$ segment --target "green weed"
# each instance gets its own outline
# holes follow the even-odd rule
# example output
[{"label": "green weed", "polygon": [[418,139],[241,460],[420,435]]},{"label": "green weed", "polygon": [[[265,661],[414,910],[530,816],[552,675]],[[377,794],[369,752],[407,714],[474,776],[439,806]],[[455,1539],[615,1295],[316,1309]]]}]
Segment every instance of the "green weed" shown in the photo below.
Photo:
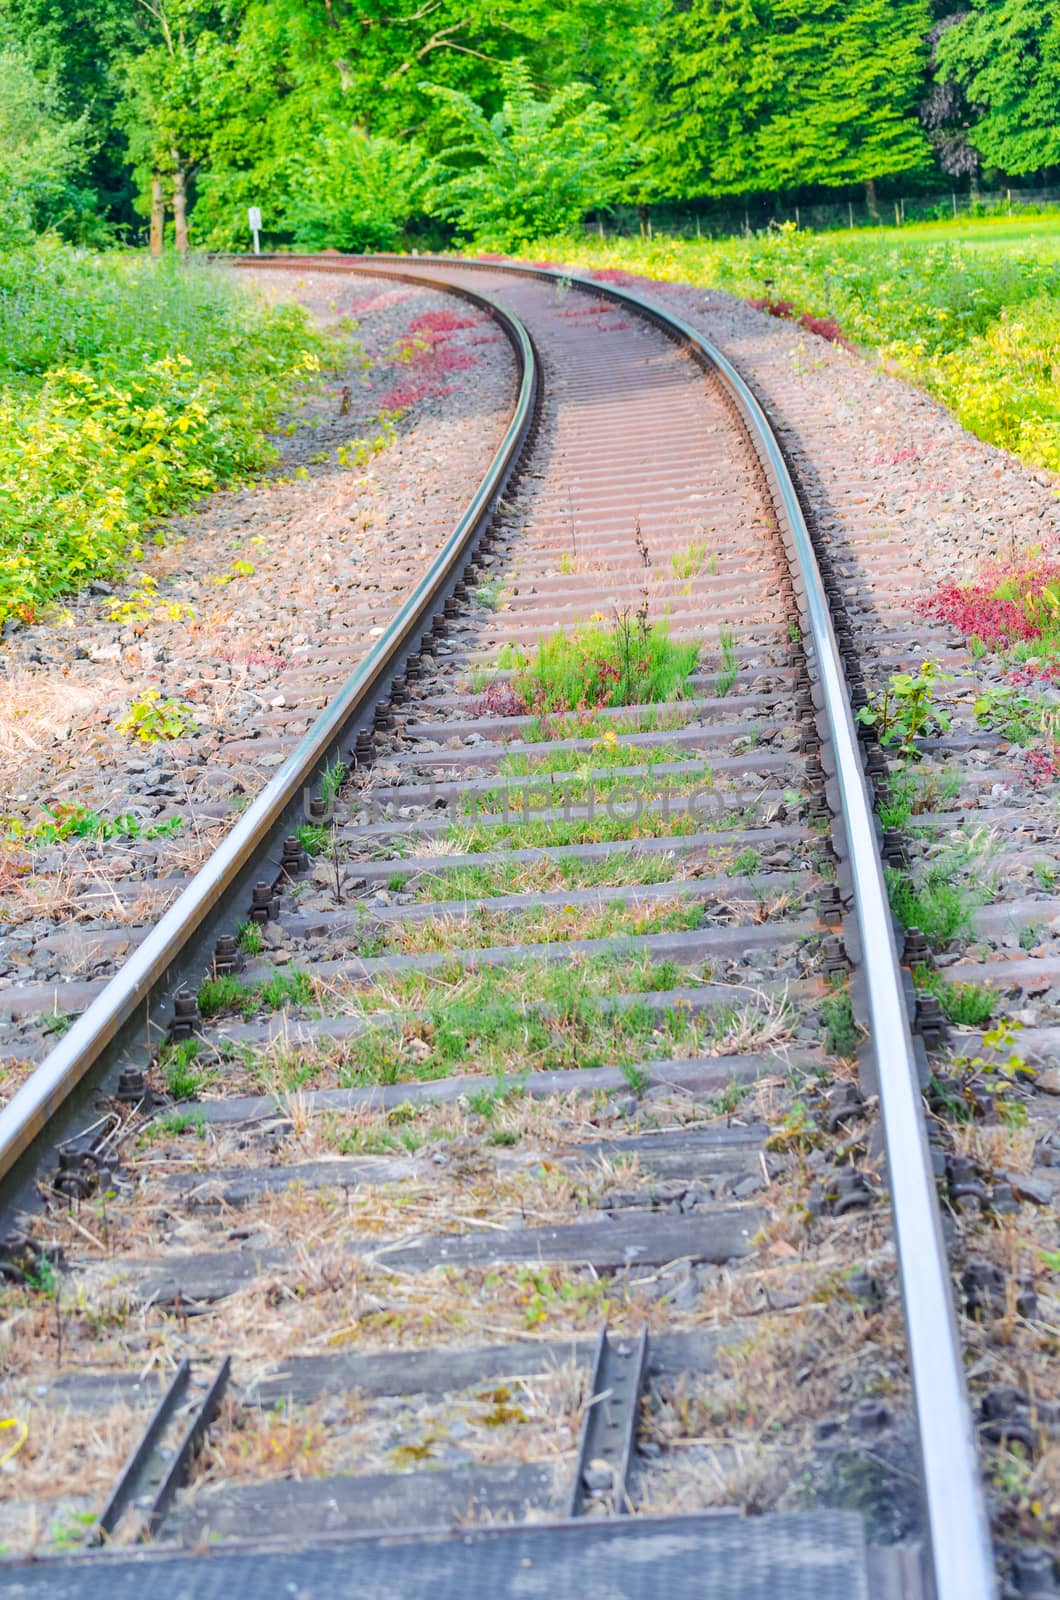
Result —
[{"label": "green weed", "polygon": [[857,720],[874,728],[881,744],[897,747],[908,761],[919,759],[918,739],[947,731],[950,725],[949,714],[935,702],[935,688],[940,683],[951,681],[951,675],[941,673],[935,662],[925,661],[917,674],[899,672],[892,674],[882,694],[873,697],[869,706],[863,707],[857,712]]},{"label": "green weed", "polygon": [[175,740],[194,730],[198,724],[192,708],[183,702],[170,697],[164,698],[155,690],[147,690],[141,697],[130,704],[125,714],[115,725],[116,732],[134,738],[145,744]]},{"label": "green weed", "polygon": [[108,818],[93,810],[58,803],[45,809],[47,814],[28,827],[12,816],[0,818],[0,828],[4,837],[32,846],[62,843],[72,839],[101,841],[151,839],[174,836],[184,826],[181,818],[173,818],[146,826],[133,814],[125,813],[113,818]]},{"label": "green weed", "polygon": [[163,1045],[159,1053],[159,1066],[162,1071],[167,1091],[175,1100],[194,1099],[209,1080],[209,1074],[195,1065],[199,1050],[199,1041],[193,1038]]},{"label": "green weed", "polygon": [[621,615],[612,626],[593,621],[568,633],[563,629],[539,642],[536,655],[529,657],[518,647],[506,646],[497,661],[500,669],[513,671],[515,689],[530,710],[539,714],[675,700],[681,696],[699,658],[696,644],[675,644],[665,623],[649,625],[639,616]]},{"label": "green weed", "polygon": [[312,1001],[312,983],[308,974],[297,969],[275,973],[267,979],[249,984],[232,975],[223,975],[205,980],[198,991],[198,1005],[204,1019],[227,1012],[237,1012],[247,1021],[261,1010],[276,1010],[288,1005],[303,1006]]},{"label": "green weed", "polygon": [[835,990],[823,1000],[820,1008],[825,1048],[828,1054],[851,1060],[856,1054],[862,1033],[855,1020],[849,990],[845,987]]},{"label": "green weed", "polygon": [[989,1023],[997,1007],[998,997],[997,992],[987,985],[949,982],[936,969],[917,967],[914,978],[918,989],[934,994],[939,1000],[941,1008],[949,1021],[956,1026],[982,1027]]},{"label": "green weed", "polygon": [[722,665],[716,679],[715,692],[717,696],[724,697],[732,690],[739,673],[739,662],[736,647],[735,631],[723,624],[719,634],[722,659]]}]

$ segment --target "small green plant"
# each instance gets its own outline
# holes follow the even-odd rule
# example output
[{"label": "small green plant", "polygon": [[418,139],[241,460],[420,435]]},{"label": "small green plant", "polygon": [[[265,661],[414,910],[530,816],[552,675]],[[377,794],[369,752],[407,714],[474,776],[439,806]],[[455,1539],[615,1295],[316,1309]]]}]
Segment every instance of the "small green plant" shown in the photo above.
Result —
[{"label": "small green plant", "polygon": [[892,911],[904,927],[918,927],[932,945],[942,948],[970,929],[973,912],[992,898],[995,883],[983,875],[983,854],[994,847],[992,842],[976,835],[958,841],[928,862],[916,876],[905,870],[886,867],[885,874]]},{"label": "small green plant", "polygon": [[759,851],[752,847],[743,847],[725,868],[726,875],[731,877],[749,875],[757,871],[761,863],[761,857]]},{"label": "small green plant", "polygon": [[52,1259],[46,1251],[41,1251],[34,1259],[32,1263],[24,1269],[23,1276],[26,1286],[32,1291],[54,1299],[58,1294],[60,1282],[57,1267]]},{"label": "small green plant", "polygon": [[307,1005],[312,997],[312,983],[308,974],[299,970],[273,973],[268,979],[249,984],[231,975],[221,975],[204,981],[197,992],[200,1013],[206,1018],[226,1012],[237,1012],[249,1021],[259,1010],[278,1010],[289,1004]]},{"label": "small green plant", "polygon": [[346,769],[341,759],[337,758],[326,765],[321,775],[321,797],[324,803],[325,811],[330,812],[346,778]]},{"label": "small green plant", "polygon": [[[980,1085],[989,1088],[999,1115],[1011,1129],[1026,1123],[1026,1107],[1018,1092],[1021,1079],[1033,1080],[1034,1071],[1014,1048],[1021,1024],[1012,1020],[1003,1020],[995,1027],[983,1033],[981,1052],[972,1057],[961,1055],[953,1057],[950,1066],[953,1073],[968,1090]],[[973,1112],[951,1104],[951,1108],[958,1117],[966,1117]]]},{"label": "small green plant", "polygon": [[1042,735],[1045,709],[1041,701],[1010,688],[985,690],[976,700],[973,709],[976,719],[980,726],[998,734],[1011,743],[1025,745]]},{"label": "small green plant", "polygon": [[94,1511],[72,1512],[68,1518],[53,1524],[50,1530],[50,1537],[53,1548],[57,1551],[64,1551],[76,1549],[83,1544],[86,1532],[95,1522],[96,1516]]},{"label": "small green plant", "polygon": [[196,1111],[170,1113],[155,1119],[144,1129],[141,1138],[145,1140],[152,1140],[171,1137],[177,1137],[190,1130],[194,1130],[202,1141],[206,1135],[206,1121],[204,1112]]},{"label": "small green plant", "polygon": [[705,542],[693,540],[684,551],[674,551],[671,556],[671,566],[675,578],[681,580],[691,579],[699,574],[707,558],[707,547]]},{"label": "small green plant", "polygon": [[724,697],[732,690],[739,673],[739,662],[737,654],[735,633],[729,626],[721,625],[719,639],[722,657],[722,665],[716,680],[715,690],[717,697]]},{"label": "small green plant", "polygon": [[486,610],[496,610],[504,587],[503,581],[499,576],[480,583],[474,593],[474,598],[477,605]]},{"label": "small green plant", "polygon": [[1060,875],[1060,869],[1050,863],[1039,862],[1034,865],[1035,879],[1039,887],[1048,893],[1053,890]]},{"label": "small green plant", "polygon": [[309,856],[327,856],[332,853],[334,842],[334,832],[328,825],[319,823],[300,824],[296,830],[298,841]]},{"label": "small green plant", "polygon": [[173,698],[163,699],[157,690],[148,690],[129,706],[124,716],[116,725],[116,732],[138,739],[141,743],[148,744],[179,739],[196,728],[197,720],[191,706]]},{"label": "small green plant", "polygon": [[252,921],[245,921],[239,925],[237,937],[238,947],[241,953],[248,956],[255,956],[261,954],[264,949],[264,938],[259,924]]},{"label": "small green plant", "polygon": [[956,1026],[981,1027],[989,1023],[997,1006],[998,994],[987,985],[948,982],[939,971],[919,966],[914,973],[917,989],[932,993],[939,999],[941,1008],[949,1021]]},{"label": "small green plant", "polygon": [[845,1059],[852,1059],[856,1054],[862,1032],[855,1021],[849,989],[845,986],[836,989],[824,999],[821,1005],[821,1016],[825,1048],[829,1054]]},{"label": "small green plant", "polygon": [[238,579],[252,576],[255,571],[254,565],[250,562],[243,559],[234,559],[226,573],[213,576],[213,583],[218,586],[227,586]]},{"label": "small green plant", "polygon": [[145,826],[132,814],[124,813],[114,818],[107,818],[93,810],[57,803],[46,809],[46,815],[27,827],[16,817],[0,817],[0,836],[31,846],[50,845],[76,839],[101,841],[147,839],[174,836],[183,825],[180,817]]},{"label": "small green plant", "polygon": [[826,1138],[803,1099],[796,1099],[779,1125],[766,1141],[766,1149],[779,1153],[806,1154],[826,1143]]},{"label": "small green plant", "polygon": [[622,1074],[630,1090],[639,1097],[644,1094],[650,1086],[650,1075],[644,1068],[635,1063],[626,1063],[621,1066]]},{"label": "small green plant", "polygon": [[164,600],[159,591],[158,581],[148,573],[140,574],[137,585],[124,600],[113,598],[107,604],[107,619],[111,624],[127,625],[143,625],[153,620],[162,621],[195,620],[194,609],[184,603]]},{"label": "small green plant", "polygon": [[948,713],[935,702],[934,695],[938,684],[951,681],[951,675],[942,673],[935,663],[926,660],[917,674],[899,672],[892,674],[882,694],[873,698],[869,706],[863,707],[857,712],[857,720],[874,728],[882,744],[897,747],[908,760],[917,760],[920,754],[916,741],[921,738],[949,730],[950,720]]},{"label": "small green plant", "polygon": [[535,658],[530,658],[518,647],[505,647],[498,660],[500,669],[514,671],[514,690],[530,711],[539,714],[671,701],[680,697],[697,662],[698,646],[672,642],[666,623],[648,624],[642,613],[622,613],[610,628],[599,619],[569,632],[562,630],[539,642]]},{"label": "small green plant", "polygon": [[59,1011],[53,1011],[42,1018],[41,1025],[45,1034],[50,1037],[60,1038],[69,1030],[76,1018],[76,1014]]},{"label": "small green plant", "polygon": [[191,1038],[163,1046],[159,1054],[159,1066],[162,1071],[167,1091],[175,1100],[193,1099],[207,1083],[208,1074],[195,1065],[200,1046],[198,1040]]},{"label": "small green plant", "polygon": [[[354,439],[339,446],[336,455],[341,465],[359,468],[365,466],[392,443],[397,434],[395,424],[401,414],[400,408],[395,410],[382,410],[374,420],[377,430],[371,437]],[[404,341],[394,352],[395,359],[408,363],[417,353],[423,353],[426,347],[421,340]]]}]

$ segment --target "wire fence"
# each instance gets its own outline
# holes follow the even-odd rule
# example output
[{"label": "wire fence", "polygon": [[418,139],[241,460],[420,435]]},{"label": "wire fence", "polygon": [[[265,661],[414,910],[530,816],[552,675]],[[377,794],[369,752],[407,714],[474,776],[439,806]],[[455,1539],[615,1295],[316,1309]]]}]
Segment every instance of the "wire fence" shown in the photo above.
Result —
[{"label": "wire fence", "polygon": [[691,212],[653,205],[645,218],[633,206],[597,216],[586,223],[587,230],[603,237],[653,236],[655,231],[682,238],[721,238],[751,234],[785,222],[816,231],[851,230],[973,216],[1012,215],[1048,211],[1060,206],[1060,188],[1008,189],[962,193],[955,191],[894,198],[881,198],[873,209],[864,198],[809,205],[778,206],[763,198],[736,207]]}]

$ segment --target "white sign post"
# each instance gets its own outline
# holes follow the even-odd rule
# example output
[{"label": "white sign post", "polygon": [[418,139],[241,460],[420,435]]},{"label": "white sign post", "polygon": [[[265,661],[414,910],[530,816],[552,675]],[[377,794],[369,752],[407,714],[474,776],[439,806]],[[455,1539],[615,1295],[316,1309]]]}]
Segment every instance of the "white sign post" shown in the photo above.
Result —
[{"label": "white sign post", "polygon": [[248,220],[250,228],[253,232],[254,250],[255,255],[260,254],[259,235],[262,226],[261,211],[257,206],[251,206],[248,210]]}]

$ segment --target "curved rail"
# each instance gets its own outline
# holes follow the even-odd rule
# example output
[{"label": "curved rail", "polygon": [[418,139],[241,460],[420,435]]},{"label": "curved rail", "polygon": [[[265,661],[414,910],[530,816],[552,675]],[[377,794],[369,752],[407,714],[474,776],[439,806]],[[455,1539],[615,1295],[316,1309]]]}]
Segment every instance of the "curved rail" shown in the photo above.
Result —
[{"label": "curved rail", "polygon": [[[933,1172],[922,1111],[919,1078],[874,819],[840,655],[817,558],[789,469],[764,411],[742,376],[724,354],[684,321],[657,304],[611,284],[541,268],[420,256],[416,266],[437,265],[450,270],[509,271],[568,284],[621,304],[646,317],[695,352],[716,372],[743,418],[770,485],[794,566],[802,578],[804,610],[809,626],[807,661],[820,686],[827,733],[834,754],[841,826],[845,829],[878,1079],[922,1463],[922,1471],[937,1600],[992,1600],[996,1593],[995,1567]],[[361,271],[408,264],[408,257],[352,258]]]},{"label": "curved rail", "polygon": [[743,419],[769,483],[793,564],[800,577],[808,668],[818,683],[826,733],[835,761],[839,816],[846,837],[877,1070],[920,1444],[936,1600],[991,1600],[996,1592],[995,1571],[933,1176],[921,1108],[919,1080],[871,805],[840,656],[817,558],[786,462],[758,400],[730,361],[691,326],[649,300],[609,284],[538,268],[430,257],[393,257],[363,258],[245,257],[246,264],[368,272],[435,284],[480,300],[501,320],[524,360],[523,383],[516,414],[483,486],[432,568],[339,695],[152,933],[0,1116],[0,1177],[10,1167],[144,999],[285,813],[308,776],[318,768],[341,731],[387,673],[429,610],[453,581],[457,565],[505,477],[529,425],[534,387],[532,346],[523,328],[491,302],[447,281],[428,280],[422,268],[516,273],[555,281],[613,300],[655,323],[716,373]]},{"label": "curved rail", "polygon": [[486,297],[464,290],[463,295],[490,313],[505,330],[515,349],[520,372],[520,389],[511,421],[474,498],[423,578],[336,696],[162,918],[53,1050],[0,1111],[0,1180],[5,1179],[122,1030],[144,1007],[180,957],[277,832],[297,802],[304,786],[322,768],[344,733],[380,685],[395,674],[397,665],[457,580],[467,552],[508,481],[533,420],[539,379],[537,360],[526,327]]}]

